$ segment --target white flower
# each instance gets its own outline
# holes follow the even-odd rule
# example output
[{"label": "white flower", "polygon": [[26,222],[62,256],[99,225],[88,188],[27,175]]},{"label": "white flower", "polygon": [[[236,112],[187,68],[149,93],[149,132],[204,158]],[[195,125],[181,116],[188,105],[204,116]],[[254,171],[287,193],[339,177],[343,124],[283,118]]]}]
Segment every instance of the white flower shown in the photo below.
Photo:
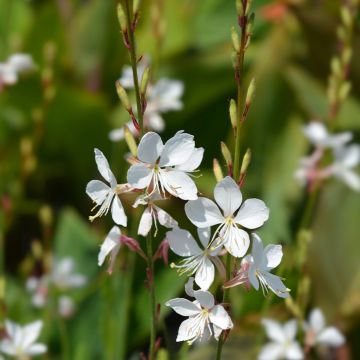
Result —
[{"label": "white flower", "polygon": [[110,264],[108,270],[109,273],[113,273],[112,272],[116,257],[120,249],[121,243],[121,232],[119,227],[117,226],[113,226],[101,246],[100,251],[98,257],[98,265],[101,266],[104,262],[106,257],[110,254]]},{"label": "white flower", "polygon": [[[215,247],[223,245],[229,253],[236,257],[240,257],[244,256],[249,246],[249,234],[240,227],[251,229],[255,229],[263,225],[269,216],[269,211],[264,202],[258,199],[247,199],[242,205],[242,195],[239,187],[233,179],[228,176],[217,184],[214,190],[214,196],[216,204],[211,200],[201,197],[194,201],[189,201],[185,206],[185,211],[187,216],[194,225],[200,228],[210,227],[215,225],[219,225],[213,237],[217,236]],[[222,213],[219,209],[220,206]]]},{"label": "white flower", "polygon": [[34,69],[35,67],[34,63],[30,55],[24,54],[18,53],[20,54],[15,54],[9,57],[5,63],[0,63],[0,89],[2,86],[2,84],[8,85],[12,85],[16,83],[20,74],[25,73]]},{"label": "white flower", "polygon": [[178,255],[186,258],[181,261],[179,265],[172,264],[172,267],[176,267],[181,274],[186,273],[189,275],[195,274],[195,283],[203,290],[208,290],[214,280],[215,274],[215,270],[213,262],[221,263],[217,256],[221,249],[221,247],[213,251],[208,248],[211,233],[209,228],[205,228],[203,229],[197,229],[198,234],[200,241],[204,248],[205,249],[201,249],[191,234],[187,230],[179,229],[174,229],[166,234],[171,250]]},{"label": "white flower", "polygon": [[307,346],[312,347],[317,344],[335,347],[341,346],[346,341],[343,335],[335,326],[325,327],[325,320],[322,311],[318,308],[311,310],[308,322],[304,322],[305,338],[305,342]]},{"label": "white flower", "polygon": [[262,323],[265,328],[266,333],[271,342],[267,343],[262,349],[258,357],[258,360],[275,360],[280,359],[295,360],[299,360],[304,358],[303,352],[300,346],[296,340],[297,326],[297,321],[294,319],[287,322],[283,325],[273,320],[263,319]]},{"label": "white flower", "polygon": [[349,145],[349,146],[336,149],[335,152],[335,160],[334,165],[330,166],[332,175],[341,180],[352,189],[356,191],[360,191],[360,176],[353,169],[360,164],[360,145]]},{"label": "white flower", "polygon": [[317,147],[325,148],[336,148],[340,147],[349,142],[352,138],[352,132],[345,132],[337,134],[330,134],[327,129],[323,123],[316,121],[314,121],[303,127],[304,134],[313,145]]},{"label": "white flower", "polygon": [[0,342],[0,351],[7,355],[17,357],[15,358],[21,359],[38,355],[45,353],[48,350],[45,344],[35,342],[39,336],[43,325],[42,321],[36,321],[25,326],[21,326],[9,320],[5,320],[5,328],[7,335],[5,339]]},{"label": "white flower", "polygon": [[[119,79],[120,84],[126,89],[130,89],[134,88],[134,81],[132,67],[128,65],[127,65],[123,67],[123,68],[121,76]],[[147,57],[143,57],[141,61],[138,63],[137,68],[137,74],[139,79],[141,79],[149,61]]]},{"label": "white flower", "polygon": [[68,296],[62,295],[58,300],[58,311],[61,316],[65,318],[69,318],[70,317],[74,314],[75,310],[75,304],[73,300]]},{"label": "white flower", "polygon": [[136,208],[139,204],[147,206],[142,215],[139,223],[138,234],[143,236],[147,236],[152,227],[154,222],[156,230],[157,232],[157,221],[163,226],[167,228],[173,228],[178,226],[177,221],[172,218],[169,214],[154,203],[154,201],[162,199],[159,195],[155,194],[151,196],[139,197],[136,201],[133,206]]},{"label": "white flower", "polygon": [[136,189],[146,189],[149,195],[156,193],[165,195],[165,191],[184,200],[193,200],[197,198],[197,189],[194,182],[187,173],[195,171],[202,161],[204,148],[195,148],[195,143],[192,135],[178,131],[175,136],[169,139],[164,145],[159,135],[153,132],[149,132],[144,135],[141,140],[138,147],[138,158],[139,162],[131,166],[127,174],[127,179],[129,184]]},{"label": "white flower", "polygon": [[69,257],[65,257],[60,260],[55,261],[52,270],[50,274],[50,282],[56,287],[60,290],[67,290],[73,288],[78,288],[82,287],[86,284],[87,280],[84,275],[75,273],[75,262],[73,258]]},{"label": "white flower", "polygon": [[48,296],[48,286],[49,288],[48,276],[41,276],[40,278],[33,276],[27,279],[26,286],[27,291],[32,294],[32,296],[31,300],[33,305],[37,308],[41,308],[45,306],[47,302]]},{"label": "white flower", "polygon": [[178,298],[168,301],[165,305],[170,307],[177,313],[188,318],[181,323],[176,340],[177,342],[184,341],[188,341],[190,344],[197,340],[206,341],[213,335],[217,340],[223,330],[231,329],[233,326],[231,319],[222,305],[215,305],[215,301],[213,295],[207,291],[198,290],[193,292],[193,295],[196,301],[190,302],[192,301],[182,298]]},{"label": "white flower", "polygon": [[[88,183],[86,189],[87,194],[96,204],[94,208],[100,207],[97,213],[93,216],[89,217],[91,221],[107,213],[110,207],[113,220],[117,225],[127,226],[127,219],[121,202],[117,194],[121,189],[118,187],[116,179],[110,168],[107,160],[103,153],[99,150],[95,148],[95,160],[99,171],[102,176],[110,185],[110,186],[103,182],[98,180],[93,180]],[[127,188],[123,191],[129,191]]]},{"label": "white flower", "polygon": [[[281,245],[267,245],[264,250],[261,238],[257,234],[252,234],[252,251],[251,255],[244,258],[245,265],[242,263],[242,268],[236,277],[231,280],[229,286],[224,286],[227,287],[234,286],[240,284],[249,282],[257,291],[261,285],[264,294],[268,293],[268,288],[278,296],[286,299],[289,295],[288,290],[279,277],[269,272],[280,264],[283,254]],[[247,271],[243,271],[245,266]]]}]

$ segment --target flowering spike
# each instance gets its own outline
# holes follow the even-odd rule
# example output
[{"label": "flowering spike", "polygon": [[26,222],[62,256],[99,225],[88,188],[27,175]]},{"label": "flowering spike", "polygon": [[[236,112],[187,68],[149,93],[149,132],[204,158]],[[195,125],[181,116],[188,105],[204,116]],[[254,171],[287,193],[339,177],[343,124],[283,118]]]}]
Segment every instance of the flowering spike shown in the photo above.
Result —
[{"label": "flowering spike", "polygon": [[124,137],[127,144],[131,153],[134,157],[137,157],[137,145],[134,137],[127,125],[125,125],[123,126],[124,130]]}]

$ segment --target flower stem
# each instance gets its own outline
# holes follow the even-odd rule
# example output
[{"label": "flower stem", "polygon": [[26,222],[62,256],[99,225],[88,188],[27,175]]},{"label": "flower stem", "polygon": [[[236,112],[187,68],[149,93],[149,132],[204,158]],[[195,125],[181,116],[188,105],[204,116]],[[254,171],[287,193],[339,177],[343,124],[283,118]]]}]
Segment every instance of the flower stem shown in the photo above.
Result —
[{"label": "flower stem", "polygon": [[147,273],[148,279],[148,288],[150,296],[151,321],[150,332],[150,337],[149,354],[148,359],[151,360],[155,359],[155,349],[156,327],[156,298],[155,293],[154,274],[154,270],[153,253],[152,244],[153,240],[151,232],[147,235],[146,239],[148,263]]}]

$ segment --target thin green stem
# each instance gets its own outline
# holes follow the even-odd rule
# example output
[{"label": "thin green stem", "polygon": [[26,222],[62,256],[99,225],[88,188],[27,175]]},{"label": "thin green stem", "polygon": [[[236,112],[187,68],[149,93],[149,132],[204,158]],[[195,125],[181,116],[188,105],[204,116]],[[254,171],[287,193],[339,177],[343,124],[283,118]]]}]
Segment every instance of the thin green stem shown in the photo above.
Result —
[{"label": "thin green stem", "polygon": [[69,354],[70,356],[70,344],[67,329],[66,322],[59,314],[59,322],[60,338],[62,350],[62,359],[64,360],[68,360],[70,359]]}]

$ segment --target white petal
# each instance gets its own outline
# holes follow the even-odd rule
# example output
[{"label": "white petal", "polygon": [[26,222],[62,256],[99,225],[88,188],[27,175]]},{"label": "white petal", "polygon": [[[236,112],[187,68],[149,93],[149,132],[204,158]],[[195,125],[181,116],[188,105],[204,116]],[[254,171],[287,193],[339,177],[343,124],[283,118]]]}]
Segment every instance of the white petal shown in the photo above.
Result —
[{"label": "white petal", "polygon": [[180,110],[182,107],[182,103],[180,99],[184,91],[184,86],[181,81],[166,79],[168,78],[161,78],[153,87],[149,95],[150,101],[156,102],[159,111],[164,112],[171,110]]},{"label": "white petal", "polygon": [[195,147],[195,143],[192,135],[182,132],[178,132],[175,136],[168,140],[165,144],[162,152],[160,158],[159,167],[169,166],[173,166],[180,165],[186,162],[190,157],[193,152]]},{"label": "white petal", "polygon": [[324,329],[325,325],[325,319],[321,309],[317,308],[316,308],[312,310],[309,316],[309,324],[312,330],[317,334],[322,330]]},{"label": "white petal", "polygon": [[280,264],[283,254],[281,245],[276,245],[270,244],[272,245],[267,245],[264,250],[264,254],[267,260],[267,267],[268,269],[272,269],[276,267]]},{"label": "white petal", "polygon": [[165,128],[165,123],[163,119],[158,112],[151,112],[149,113],[145,112],[145,115],[144,115],[148,123],[149,128],[156,131],[157,132],[162,132]]},{"label": "white petal", "polygon": [[189,256],[198,255],[202,253],[202,251],[192,236],[187,230],[179,229],[174,229],[168,232],[167,232],[166,236],[169,242],[170,247],[172,251],[181,256]]},{"label": "white petal", "polygon": [[341,180],[351,189],[358,192],[360,191],[360,176],[355,172],[351,170],[343,168],[341,168],[339,172],[337,172],[334,174],[337,178]]},{"label": "white petal", "polygon": [[13,343],[11,340],[5,338],[5,339],[0,342],[0,351],[5,354],[8,355],[13,356],[17,355],[17,351],[18,351],[17,347]]},{"label": "white petal", "polygon": [[194,200],[198,198],[197,193],[197,188],[193,180],[185,173],[181,171],[173,170],[167,171],[161,171],[161,181],[166,190],[172,195],[184,200]]},{"label": "white petal", "polygon": [[118,247],[120,247],[120,237],[121,233],[120,229],[116,226],[113,226],[113,227],[108,234],[105,239],[101,247],[98,257],[98,265],[101,266],[108,255],[111,252]]},{"label": "white petal", "polygon": [[206,198],[201,197],[196,200],[187,202],[185,205],[185,212],[190,221],[197,227],[202,228],[213,226],[213,225],[222,223],[224,220],[224,218],[220,212],[220,211],[216,204],[212,201]]},{"label": "white petal", "polygon": [[347,168],[352,168],[356,166],[360,163],[360,146],[358,145],[350,145],[350,146],[338,148],[335,152],[336,162],[341,164],[342,165]]},{"label": "white petal", "polygon": [[30,55],[21,53],[19,53],[10,56],[7,62],[16,72],[25,72],[31,70],[35,68],[35,65]]},{"label": "white petal", "polygon": [[281,344],[275,342],[271,342],[264,345],[261,350],[260,354],[258,356],[258,360],[279,360],[283,358],[282,356],[284,352],[284,346]]},{"label": "white petal", "polygon": [[47,346],[41,343],[37,343],[32,345],[26,350],[27,355],[34,356],[42,354],[46,352],[47,350]]},{"label": "white petal", "polygon": [[201,163],[203,158],[204,150],[203,148],[195,148],[187,161],[182,164],[178,165],[176,168],[187,172],[191,172],[195,170],[199,167]]},{"label": "white petal", "polygon": [[144,211],[142,215],[139,223],[138,234],[144,236],[144,237],[147,236],[147,235],[151,229],[153,221],[153,217],[150,208],[147,207]]},{"label": "white petal", "polygon": [[189,319],[183,321],[180,325],[176,341],[178,342],[191,340],[198,336],[202,330],[199,326],[200,322],[193,318],[189,318]]},{"label": "white petal", "polygon": [[258,199],[248,199],[243,203],[238,212],[235,218],[235,221],[246,228],[250,229],[254,229],[259,227],[263,225],[266,220],[267,222],[269,215],[269,210],[263,201]]},{"label": "white petal", "polygon": [[156,160],[158,159],[160,155],[163,150],[163,143],[160,136],[154,132],[147,132],[142,138],[139,144],[138,149],[138,159],[146,163],[155,164]]},{"label": "white petal", "polygon": [[252,263],[248,271],[248,278],[251,284],[254,288],[255,290],[259,290],[259,281],[256,275],[256,268]]},{"label": "white petal", "polygon": [[196,290],[198,291],[194,291],[194,296],[197,301],[199,301],[200,305],[204,308],[210,309],[214,307],[215,300],[213,295],[208,291]]},{"label": "white petal", "polygon": [[233,328],[233,324],[231,319],[229,315],[224,308],[220,305],[217,305],[213,307],[209,313],[209,317],[211,322],[217,326],[224,330]]},{"label": "white petal", "polygon": [[263,318],[262,323],[265,329],[265,331],[269,339],[275,341],[275,342],[284,343],[286,340],[286,336],[283,329],[279,322],[272,320],[268,319],[264,319]]},{"label": "white petal", "polygon": [[207,228],[197,228],[198,238],[199,236],[200,241],[205,249],[208,247],[209,242],[211,234],[211,228],[209,227],[205,227]]},{"label": "white petal", "polygon": [[226,233],[226,227],[220,232],[220,236],[224,239],[224,246],[229,253],[235,257],[243,257],[246,253],[249,247],[250,242],[248,233],[243,230],[238,228],[234,225],[229,225],[229,229]]},{"label": "white petal", "polygon": [[155,209],[157,214],[157,218],[160,224],[165,227],[169,228],[173,228],[178,226],[178,224],[176,220],[171,217],[168,213],[159,207],[158,206],[154,206]]},{"label": "white petal", "polygon": [[196,272],[195,276],[195,280],[196,284],[200,287],[201,290],[208,290],[212,283],[213,283],[215,275],[215,269],[213,263],[206,257],[204,257],[201,264]]},{"label": "white petal", "polygon": [[23,327],[22,332],[23,339],[22,340],[22,344],[23,348],[26,348],[33,344],[40,335],[41,330],[43,325],[42,321],[36,321],[34,322],[29,324]]},{"label": "white petal", "polygon": [[118,225],[121,225],[125,227],[127,226],[127,217],[124,211],[124,209],[120,200],[118,196],[116,195],[115,195],[112,203],[111,212],[113,221]]},{"label": "white petal", "polygon": [[294,342],[287,346],[285,354],[286,359],[291,360],[300,360],[304,358],[304,355],[302,350],[300,346],[297,342]]},{"label": "white petal", "polygon": [[268,272],[263,272],[262,274],[267,283],[273,292],[278,296],[282,298],[287,298],[289,297],[289,293],[286,286],[283,283],[281,279],[277,276]]},{"label": "white petal", "polygon": [[22,335],[22,330],[21,326],[10,320],[5,320],[5,327],[6,331],[10,338],[16,342],[15,340],[20,339],[21,339]]},{"label": "white petal", "polygon": [[194,277],[189,277],[189,278],[185,285],[185,292],[188,296],[193,297],[194,297]]},{"label": "white petal", "polygon": [[109,183],[113,182],[114,178],[114,176],[111,170],[108,162],[105,156],[100,150],[95,148],[94,150],[95,156],[95,160],[99,171],[103,178],[109,182]]},{"label": "white petal", "polygon": [[328,327],[322,331],[317,338],[317,342],[330,346],[337,347],[342,345],[345,341],[345,339],[342,333],[335,327]]},{"label": "white petal", "polygon": [[253,266],[256,267],[262,267],[267,265],[265,263],[264,265],[264,260],[268,260],[263,256],[265,255],[261,238],[256,234],[252,232],[252,250],[251,254],[253,259]]},{"label": "white petal", "polygon": [[215,200],[220,207],[223,211],[225,217],[232,216],[240,206],[242,201],[242,195],[239,187],[233,179],[227,176],[215,186],[214,192],[214,196]]},{"label": "white petal", "polygon": [[98,205],[103,203],[111,190],[111,188],[103,182],[98,180],[92,180],[87,184],[86,188],[86,192],[89,197]]},{"label": "white petal", "polygon": [[329,135],[327,130],[324,124],[320,122],[311,122],[311,123],[305,126],[304,125],[303,131],[305,135],[313,145],[322,145]]},{"label": "white petal", "polygon": [[294,340],[296,336],[297,330],[297,320],[295,319],[294,319],[287,321],[284,325],[284,330],[287,340]]},{"label": "white petal", "polygon": [[143,164],[135,164],[130,167],[127,174],[127,180],[130,185],[137,189],[143,189],[148,187],[151,181],[153,174],[153,172]]},{"label": "white petal", "polygon": [[165,303],[165,305],[171,307],[174,311],[180,315],[185,316],[193,316],[199,314],[201,311],[201,307],[200,309],[197,305],[190,301],[186,299],[180,298],[175,298]]}]

